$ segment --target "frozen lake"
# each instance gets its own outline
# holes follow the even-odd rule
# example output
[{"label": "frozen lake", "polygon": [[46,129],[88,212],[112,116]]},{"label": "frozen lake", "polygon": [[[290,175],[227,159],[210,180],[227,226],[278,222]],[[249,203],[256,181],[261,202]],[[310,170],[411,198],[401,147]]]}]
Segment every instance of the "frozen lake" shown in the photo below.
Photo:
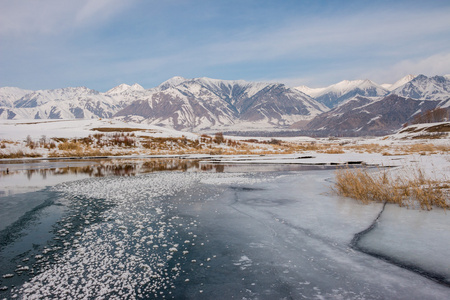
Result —
[{"label": "frozen lake", "polygon": [[[172,298],[179,299],[450,299],[450,263],[447,258],[450,247],[450,223],[448,213],[438,210],[427,212],[404,209],[384,204],[362,205],[353,200],[338,197],[329,192],[335,171],[325,166],[312,167],[287,165],[261,166],[204,165],[194,161],[173,159],[169,160],[89,161],[42,162],[28,165],[2,165],[0,208],[0,287],[0,298],[40,299],[44,298],[137,299]],[[7,166],[10,174],[3,172]]]}]

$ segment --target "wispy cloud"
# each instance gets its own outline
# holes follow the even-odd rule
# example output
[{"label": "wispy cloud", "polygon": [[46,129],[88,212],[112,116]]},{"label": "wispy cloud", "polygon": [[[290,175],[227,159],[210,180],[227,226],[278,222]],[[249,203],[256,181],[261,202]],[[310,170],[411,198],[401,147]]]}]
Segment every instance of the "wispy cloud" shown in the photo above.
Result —
[{"label": "wispy cloud", "polygon": [[[450,33],[450,7],[439,11],[411,12],[400,13],[396,12],[376,13],[369,15],[360,13],[344,18],[337,16],[327,19],[312,18],[286,23],[267,31],[243,30],[218,42],[198,45],[187,45],[178,53],[157,57],[158,65],[167,70],[182,70],[194,66],[198,70],[209,70],[220,69],[226,66],[234,66],[238,69],[245,65],[264,65],[272,62],[278,65],[278,69],[285,67],[290,69],[280,76],[276,72],[252,75],[243,73],[235,78],[245,77],[252,80],[269,80],[283,82],[291,86],[305,84],[315,86],[331,84],[344,79],[372,78],[380,83],[394,81],[409,73],[418,73],[439,74],[450,71],[447,63],[437,62],[443,56],[434,54],[450,48],[450,41],[446,38]],[[147,64],[130,63],[129,66],[143,67]],[[154,59],[150,65],[154,65]]]},{"label": "wispy cloud", "polygon": [[102,22],[110,18],[135,2],[134,0],[127,1],[113,0],[94,0],[96,1],[82,0],[73,1],[71,0],[46,0],[42,1],[28,0],[14,1],[16,0],[5,0],[0,2],[0,36],[17,36],[33,34],[40,34],[44,35],[61,33],[67,30],[79,27],[86,27],[96,23]]},{"label": "wispy cloud", "polygon": [[[202,50],[210,54],[211,58],[219,58],[213,61],[219,63],[229,63],[245,61],[268,60],[286,56],[292,58],[296,57],[315,58],[346,55],[345,54],[361,56],[370,54],[383,56],[404,55],[427,49],[429,51],[431,46],[438,47],[450,47],[450,40],[444,39],[446,34],[450,34],[450,8],[438,11],[420,12],[412,12],[404,14],[392,13],[366,15],[362,14],[347,16],[342,20],[343,16],[337,16],[331,19],[316,19],[294,22],[267,32],[254,32],[207,46]],[[436,38],[438,34],[443,35],[442,39]],[[359,54],[355,51],[365,51]],[[421,40],[421,44],[416,43]]]},{"label": "wispy cloud", "polygon": [[398,62],[389,67],[383,69],[373,70],[367,73],[367,77],[372,78],[380,83],[392,83],[404,76],[408,74],[412,74],[417,75],[422,74],[430,76],[439,75],[445,75],[450,73],[450,52],[445,53],[440,53],[427,57],[416,59],[406,59]]},{"label": "wispy cloud", "polygon": [[221,1],[181,0],[149,1],[126,0],[41,0],[0,0],[0,81],[10,85],[20,81],[39,86],[39,81],[59,87],[74,82],[102,90],[109,89],[112,82],[122,81],[130,83],[138,82],[151,87],[174,75],[191,76],[206,76],[225,79],[268,80],[294,85],[306,84],[315,87],[334,83],[344,79],[371,78],[379,82],[392,81],[408,73],[450,73],[447,61],[450,47],[450,5],[443,3],[426,4],[404,0],[399,4],[383,1],[379,4],[368,3],[352,5],[358,1],[316,1],[311,9],[301,1],[278,4],[268,2],[230,0],[233,5]]}]

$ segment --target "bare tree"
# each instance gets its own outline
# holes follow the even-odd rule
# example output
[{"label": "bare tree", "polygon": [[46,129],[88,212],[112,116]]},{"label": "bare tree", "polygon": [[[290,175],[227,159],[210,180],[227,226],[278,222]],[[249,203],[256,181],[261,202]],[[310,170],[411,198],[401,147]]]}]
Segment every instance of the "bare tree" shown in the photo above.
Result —
[{"label": "bare tree", "polygon": [[411,122],[411,124],[441,122],[449,120],[449,112],[447,109],[443,108],[436,108],[434,109],[428,110],[419,114],[415,116]]}]

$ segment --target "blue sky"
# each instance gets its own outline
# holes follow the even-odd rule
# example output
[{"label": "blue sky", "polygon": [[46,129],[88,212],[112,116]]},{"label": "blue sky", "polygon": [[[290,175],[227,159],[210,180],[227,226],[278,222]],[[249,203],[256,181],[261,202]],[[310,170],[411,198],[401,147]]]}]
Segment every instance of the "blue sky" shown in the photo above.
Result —
[{"label": "blue sky", "polygon": [[138,83],[149,89],[174,76],[182,76],[188,78],[201,77],[281,82],[290,86],[305,85],[312,87],[326,86],[345,79],[371,79],[378,83],[391,83],[408,74],[442,75],[450,73],[450,1],[417,1],[411,0],[381,1],[319,1],[211,0],[207,1],[175,0],[76,0],[0,0],[0,86],[14,86],[27,89],[49,89],[73,86],[85,86],[102,92],[122,83]]}]

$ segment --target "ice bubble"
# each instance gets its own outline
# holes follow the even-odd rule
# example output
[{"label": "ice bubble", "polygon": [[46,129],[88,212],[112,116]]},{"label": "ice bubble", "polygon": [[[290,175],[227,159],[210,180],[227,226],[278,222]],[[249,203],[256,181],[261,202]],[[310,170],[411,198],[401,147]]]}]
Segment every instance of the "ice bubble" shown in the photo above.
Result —
[{"label": "ice bubble", "polygon": [[17,270],[16,268],[15,272],[19,272],[28,271],[30,269],[29,266],[17,266]]}]

